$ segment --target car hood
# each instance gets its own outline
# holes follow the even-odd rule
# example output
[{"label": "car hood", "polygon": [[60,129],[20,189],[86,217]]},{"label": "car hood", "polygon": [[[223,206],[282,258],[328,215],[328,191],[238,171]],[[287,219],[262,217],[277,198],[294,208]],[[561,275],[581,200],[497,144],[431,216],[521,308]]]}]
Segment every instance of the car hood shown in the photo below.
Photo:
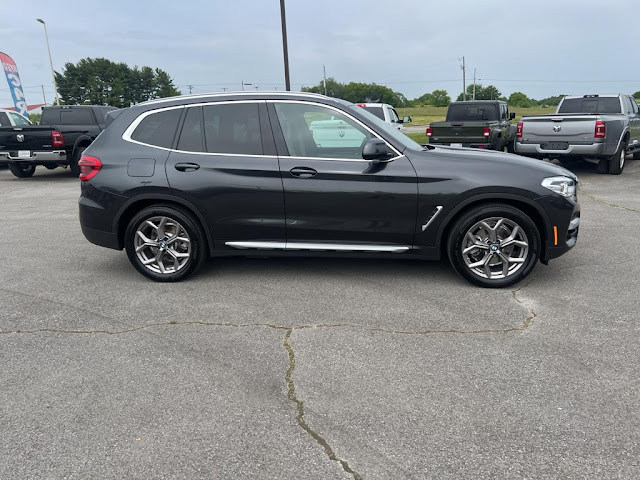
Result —
[{"label": "car hood", "polygon": [[526,171],[537,176],[543,177],[556,176],[565,176],[573,179],[577,182],[577,176],[572,172],[564,168],[546,161],[535,159],[513,154],[495,151],[486,151],[470,148],[443,146],[436,146],[428,145],[423,152],[417,152],[419,157],[421,153],[426,158],[430,158],[437,157],[441,160],[451,162],[451,164],[472,164],[477,167],[487,166],[487,168],[500,167],[510,170],[518,170],[524,173]]}]

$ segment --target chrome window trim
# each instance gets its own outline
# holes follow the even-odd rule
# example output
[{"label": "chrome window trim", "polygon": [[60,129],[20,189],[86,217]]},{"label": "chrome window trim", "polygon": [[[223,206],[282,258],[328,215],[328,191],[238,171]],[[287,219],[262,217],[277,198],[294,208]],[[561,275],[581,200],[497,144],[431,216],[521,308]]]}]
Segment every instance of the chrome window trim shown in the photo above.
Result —
[{"label": "chrome window trim", "polygon": [[408,251],[412,247],[399,245],[366,245],[321,243],[311,242],[267,241],[228,241],[224,245],[239,249],[258,249],[281,250],[300,250],[323,251],[340,251],[363,252],[378,252],[401,253]]},{"label": "chrome window trim", "polygon": [[[234,104],[243,103],[254,103],[259,104],[264,102],[271,103],[295,103],[310,104],[316,106],[326,107],[346,116],[362,126],[374,136],[384,141],[387,146],[396,154],[396,156],[384,161],[388,163],[404,156],[401,153],[378,134],[366,125],[346,112],[335,107],[321,103],[301,100],[274,100],[252,99],[250,100],[235,100],[213,101],[190,104],[165,107],[149,110],[142,113],[129,125],[122,135],[122,139],[128,142],[165,151],[185,154],[207,156],[230,156],[260,158],[260,157],[271,158],[278,158],[278,156],[261,154],[247,154],[187,151],[163,147],[142,142],[132,139],[131,136],[135,130],[144,119],[151,115],[171,110],[214,105]],[[307,160],[342,161],[371,163],[371,160],[349,158],[329,157],[304,157],[285,155],[279,157],[284,158]]]}]

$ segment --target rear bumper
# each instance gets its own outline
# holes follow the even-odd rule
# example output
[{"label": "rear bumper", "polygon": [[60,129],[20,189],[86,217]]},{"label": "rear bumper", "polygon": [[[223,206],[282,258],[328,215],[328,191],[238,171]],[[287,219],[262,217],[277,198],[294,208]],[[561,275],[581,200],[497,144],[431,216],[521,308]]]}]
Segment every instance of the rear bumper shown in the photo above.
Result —
[{"label": "rear bumper", "polygon": [[605,155],[605,143],[596,143],[584,145],[568,145],[568,148],[564,150],[547,150],[542,148],[540,143],[525,143],[515,142],[515,149],[516,153],[528,156],[551,157],[555,158],[565,156],[600,156]]},{"label": "rear bumper", "polygon": [[24,157],[18,156],[18,153],[14,151],[0,151],[0,164],[19,163],[19,162],[32,163],[67,163],[67,155],[65,150],[56,150],[54,151],[32,151],[30,157]]},{"label": "rear bumper", "polygon": [[492,149],[492,144],[485,142],[428,142],[433,145],[456,146],[460,146],[466,148]]}]

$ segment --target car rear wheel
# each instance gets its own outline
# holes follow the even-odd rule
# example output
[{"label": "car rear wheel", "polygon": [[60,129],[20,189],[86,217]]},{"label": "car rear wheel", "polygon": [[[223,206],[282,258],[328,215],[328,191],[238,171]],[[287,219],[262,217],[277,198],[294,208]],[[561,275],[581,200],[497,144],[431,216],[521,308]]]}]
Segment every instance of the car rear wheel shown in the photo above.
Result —
[{"label": "car rear wheel", "polygon": [[127,227],[125,234],[125,247],[129,260],[137,270],[145,276],[153,280],[163,282],[172,282],[181,280],[195,273],[201,266],[206,258],[206,247],[204,235],[192,215],[181,209],[166,205],[158,205],[145,208],[133,217]]},{"label": "car rear wheel", "polygon": [[19,178],[26,178],[31,177],[35,173],[36,165],[31,164],[17,163],[9,163],[9,168],[13,175]]},{"label": "car rear wheel", "polygon": [[540,235],[535,223],[522,211],[507,204],[490,204],[473,208],[458,219],[452,228],[448,241],[448,254],[450,261],[456,272],[471,283],[484,287],[494,288],[511,286],[528,276],[538,260],[540,249]]},{"label": "car rear wheel", "polygon": [[79,162],[81,158],[83,153],[87,147],[83,146],[77,148],[73,155],[73,157],[69,165],[72,176],[77,177],[80,175],[80,169]]}]

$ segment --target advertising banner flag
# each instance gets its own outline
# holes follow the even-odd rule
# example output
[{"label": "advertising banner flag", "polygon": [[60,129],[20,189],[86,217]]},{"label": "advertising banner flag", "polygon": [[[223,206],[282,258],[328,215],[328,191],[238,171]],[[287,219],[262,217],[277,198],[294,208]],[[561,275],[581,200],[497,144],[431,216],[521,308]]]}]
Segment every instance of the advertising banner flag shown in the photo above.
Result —
[{"label": "advertising banner flag", "polygon": [[16,112],[27,118],[29,118],[27,107],[27,103],[24,94],[23,89],[15,62],[12,58],[4,53],[0,52],[0,58],[13,99]]}]

